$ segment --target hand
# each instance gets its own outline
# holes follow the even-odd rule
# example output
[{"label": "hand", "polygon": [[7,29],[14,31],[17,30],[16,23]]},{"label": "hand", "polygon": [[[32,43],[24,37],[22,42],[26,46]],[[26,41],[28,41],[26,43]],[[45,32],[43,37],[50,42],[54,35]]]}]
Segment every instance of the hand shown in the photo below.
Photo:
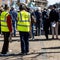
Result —
[{"label": "hand", "polygon": [[11,31],[9,38],[9,42],[12,42],[12,33]]}]

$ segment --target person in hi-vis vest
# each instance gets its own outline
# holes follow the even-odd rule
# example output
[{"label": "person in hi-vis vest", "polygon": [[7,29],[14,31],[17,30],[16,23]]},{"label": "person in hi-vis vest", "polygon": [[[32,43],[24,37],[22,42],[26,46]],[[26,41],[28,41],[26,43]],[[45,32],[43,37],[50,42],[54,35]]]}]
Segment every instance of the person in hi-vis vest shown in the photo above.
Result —
[{"label": "person in hi-vis vest", "polygon": [[31,13],[27,12],[26,7],[24,4],[20,4],[19,9],[21,11],[18,12],[17,21],[17,30],[19,31],[21,43],[21,54],[27,54],[29,51],[29,38],[30,26],[30,14]]},{"label": "person in hi-vis vest", "polygon": [[12,32],[12,26],[11,21],[11,17],[9,13],[9,7],[5,4],[4,10],[1,14],[1,30],[4,36],[4,41],[2,49],[1,54],[6,54],[8,52],[9,42],[10,33]]}]

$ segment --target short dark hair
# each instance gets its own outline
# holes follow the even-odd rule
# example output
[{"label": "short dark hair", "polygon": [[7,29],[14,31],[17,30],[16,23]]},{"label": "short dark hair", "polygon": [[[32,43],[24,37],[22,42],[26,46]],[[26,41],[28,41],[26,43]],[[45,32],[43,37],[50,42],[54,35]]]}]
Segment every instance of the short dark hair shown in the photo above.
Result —
[{"label": "short dark hair", "polygon": [[21,3],[20,2],[19,10],[21,11],[22,10],[26,10],[26,5]]},{"label": "short dark hair", "polygon": [[56,8],[56,5],[53,5],[54,8]]},{"label": "short dark hair", "polygon": [[11,6],[11,10],[14,10],[13,6],[12,8]]},{"label": "short dark hair", "polygon": [[9,8],[7,4],[5,4],[4,9],[4,10],[8,10],[8,8]]}]

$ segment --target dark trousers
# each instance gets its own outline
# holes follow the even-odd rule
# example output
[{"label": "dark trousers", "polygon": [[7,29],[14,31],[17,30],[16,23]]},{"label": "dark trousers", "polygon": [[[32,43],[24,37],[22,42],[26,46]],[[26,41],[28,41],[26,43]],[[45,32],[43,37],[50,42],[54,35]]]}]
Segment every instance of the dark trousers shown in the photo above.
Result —
[{"label": "dark trousers", "polygon": [[45,35],[46,39],[48,39],[48,34],[49,32],[48,28],[45,27],[47,26],[44,27]]},{"label": "dark trousers", "polygon": [[20,36],[21,44],[21,52],[24,53],[30,52],[29,51],[29,33],[27,32],[19,32]]},{"label": "dark trousers", "polygon": [[38,27],[36,27],[36,36],[40,36],[40,26]]},{"label": "dark trousers", "polygon": [[45,35],[46,39],[48,39],[49,29],[49,23],[46,21],[44,21],[43,26],[44,32],[45,30]]},{"label": "dark trousers", "polygon": [[0,53],[5,54],[8,52],[9,43],[9,40],[10,32],[3,32],[4,38],[4,43],[2,48],[2,52]]},{"label": "dark trousers", "polygon": [[36,24],[36,36],[40,36],[40,22],[39,20]]}]

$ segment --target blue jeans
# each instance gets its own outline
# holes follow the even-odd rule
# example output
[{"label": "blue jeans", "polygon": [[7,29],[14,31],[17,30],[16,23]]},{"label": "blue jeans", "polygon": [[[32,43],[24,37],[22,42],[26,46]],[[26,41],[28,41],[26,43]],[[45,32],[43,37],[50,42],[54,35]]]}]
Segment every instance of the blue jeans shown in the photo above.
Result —
[{"label": "blue jeans", "polygon": [[21,44],[21,52],[24,53],[30,52],[29,51],[29,33],[27,32],[19,32],[20,36]]},{"label": "blue jeans", "polygon": [[35,32],[35,24],[32,24],[32,37],[34,40]]},{"label": "blue jeans", "polygon": [[11,24],[13,24],[13,32],[14,30],[13,35],[16,36],[16,22],[15,21]]}]

